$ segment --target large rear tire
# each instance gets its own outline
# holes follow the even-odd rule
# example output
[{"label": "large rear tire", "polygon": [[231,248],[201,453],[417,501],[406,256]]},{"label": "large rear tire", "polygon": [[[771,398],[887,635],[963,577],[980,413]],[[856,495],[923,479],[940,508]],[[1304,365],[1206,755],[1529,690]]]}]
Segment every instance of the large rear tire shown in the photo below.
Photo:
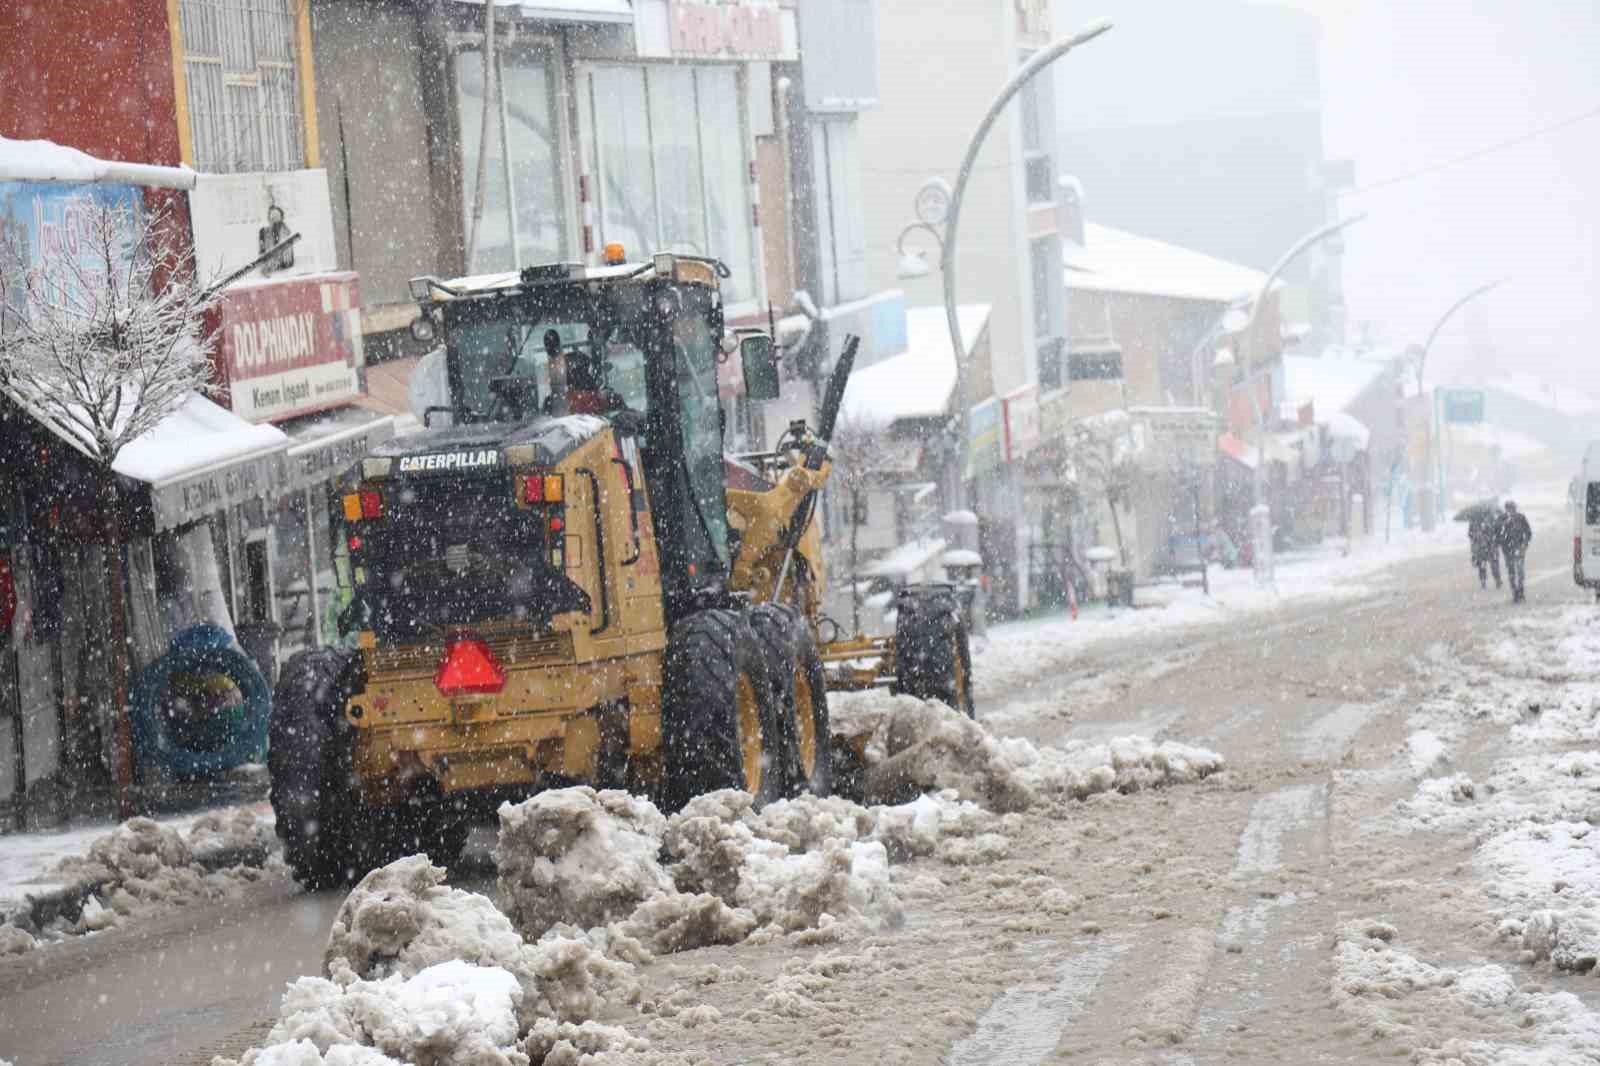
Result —
[{"label": "large rear tire", "polygon": [[678,810],[695,796],[722,789],[744,789],[762,802],[781,796],[782,774],[772,758],[772,740],[782,734],[773,699],[770,672],[746,613],[727,609],[707,609],[680,621],[670,634],[664,661],[661,723],[665,774],[663,794],[668,810]]},{"label": "large rear tire", "polygon": [[750,623],[770,667],[774,699],[782,726],[774,760],[782,767],[785,795],[791,796],[806,792],[822,797],[832,794],[832,752],[825,674],[816,641],[806,620],[793,606],[764,604],[751,610]]},{"label": "large rear tire", "polygon": [[274,693],[272,714],[268,728],[270,795],[278,836],[284,840],[286,861],[297,879],[310,889],[323,889],[345,883],[354,873],[358,836],[354,822],[358,801],[351,782],[351,729],[343,714],[350,663],[349,654],[335,649],[318,649],[295,654],[283,667]]},{"label": "large rear tire", "polygon": [[940,701],[971,718],[975,718],[970,643],[956,597],[945,590],[904,589],[898,598],[895,641],[896,691],[913,697]]}]

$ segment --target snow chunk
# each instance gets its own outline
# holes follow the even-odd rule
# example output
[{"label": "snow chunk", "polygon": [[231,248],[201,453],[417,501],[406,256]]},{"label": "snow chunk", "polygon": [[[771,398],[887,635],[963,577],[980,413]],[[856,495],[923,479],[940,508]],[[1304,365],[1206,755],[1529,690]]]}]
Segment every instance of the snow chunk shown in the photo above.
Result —
[{"label": "snow chunk", "polygon": [[608,1053],[648,1051],[649,1041],[631,1035],[624,1029],[588,1021],[579,1025],[541,1021],[535,1025],[522,1047],[530,1062],[537,1066],[574,1066],[591,1061],[586,1056],[600,1056]]},{"label": "snow chunk", "polygon": [[1155,743],[1143,737],[1121,737],[1102,745],[1070,741],[1063,748],[1039,747],[1022,738],[996,738],[976,722],[939,703],[898,696],[842,701],[834,712],[834,732],[865,740],[864,797],[870,802],[905,804],[925,792],[952,789],[962,798],[996,812],[1018,811],[1036,804],[1043,794],[1060,794],[1079,799],[1110,790],[1129,792],[1145,788],[1197,781],[1224,768],[1225,759],[1214,751],[1170,741]]},{"label": "snow chunk", "polygon": [[809,797],[771,804],[757,815],[747,794],[723,791],[696,798],[668,822],[663,847],[671,862],[668,868],[679,891],[712,893],[736,910],[751,914],[759,925],[787,932],[819,928],[828,919],[856,918],[881,927],[900,923],[900,906],[888,882],[887,852],[881,843],[861,839],[873,830],[874,814],[847,801]]},{"label": "snow chunk", "polygon": [[1423,730],[1409,735],[1407,742],[1407,755],[1412,776],[1419,779],[1431,777],[1446,772],[1451,762],[1448,750],[1438,735],[1431,731]]},{"label": "snow chunk", "polygon": [[30,933],[9,923],[0,924],[0,957],[25,953],[37,947],[37,941]]},{"label": "snow chunk", "polygon": [[585,929],[626,917],[644,900],[674,887],[656,859],[666,821],[651,803],[617,790],[600,791],[584,786],[544,792],[520,804],[500,807],[500,836],[496,851],[499,899],[508,917],[523,936],[535,940],[556,924],[569,923]]},{"label": "snow chunk", "polygon": [[506,917],[487,897],[444,885],[445,871],[420,855],[406,857],[370,873],[354,888],[336,916],[325,954],[325,972],[336,977],[342,973],[361,978],[413,977],[429,967],[460,959],[478,966],[504,969],[514,975],[523,988],[522,1007],[525,1021],[549,1015],[572,1021],[586,1020],[597,1011],[603,986],[628,979],[630,967],[607,958],[589,940],[553,935],[531,945],[524,942]]},{"label": "snow chunk", "polygon": [[271,1031],[267,1048],[246,1052],[239,1066],[260,1066],[264,1063],[376,1066],[390,1062],[434,1064],[438,1066],[527,1066],[527,1057],[513,1046],[518,1038],[517,1007],[523,992],[515,976],[503,969],[453,960],[427,967],[411,977],[392,976],[376,981],[360,980],[345,969],[336,981],[305,977],[291,983],[285,995],[280,1020]]}]

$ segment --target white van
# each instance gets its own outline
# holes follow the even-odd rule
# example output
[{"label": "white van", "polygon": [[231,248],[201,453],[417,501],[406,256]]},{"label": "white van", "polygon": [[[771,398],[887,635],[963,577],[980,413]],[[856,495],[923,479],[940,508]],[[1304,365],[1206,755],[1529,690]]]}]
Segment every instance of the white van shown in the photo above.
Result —
[{"label": "white van", "polygon": [[1573,575],[1577,586],[1595,589],[1600,599],[1600,442],[1592,442],[1586,448],[1581,471],[1572,489],[1570,501],[1573,514],[1574,536]]}]

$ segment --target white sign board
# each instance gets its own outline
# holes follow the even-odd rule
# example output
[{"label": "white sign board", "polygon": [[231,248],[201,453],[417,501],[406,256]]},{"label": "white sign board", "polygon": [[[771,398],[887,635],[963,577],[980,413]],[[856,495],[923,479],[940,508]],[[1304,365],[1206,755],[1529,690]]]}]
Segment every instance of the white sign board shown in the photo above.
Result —
[{"label": "white sign board", "polygon": [[300,238],[284,255],[253,272],[255,277],[292,277],[337,270],[337,257],[330,197],[326,171],[319,169],[272,173],[200,174],[195,188],[189,195],[199,277],[206,281],[240,269],[289,236],[298,232]]}]

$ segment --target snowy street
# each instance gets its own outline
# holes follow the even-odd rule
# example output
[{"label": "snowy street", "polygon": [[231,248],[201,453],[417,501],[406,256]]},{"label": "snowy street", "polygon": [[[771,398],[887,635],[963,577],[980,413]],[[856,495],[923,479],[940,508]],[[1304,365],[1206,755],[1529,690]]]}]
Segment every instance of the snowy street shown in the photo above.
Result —
[{"label": "snowy street", "polygon": [[[1503,596],[1475,589],[1458,550],[1363,574],[1351,596],[1288,602],[1220,625],[1144,626],[1094,643],[1026,683],[1003,649],[1027,633],[998,630],[978,652],[981,718],[995,735],[1060,746],[1132,735],[1199,745],[1222,754],[1227,768],[1198,782],[1076,799],[1061,795],[996,819],[985,835],[941,843],[931,854],[895,860],[889,870],[904,924],[662,953],[635,968],[633,989],[600,1005],[594,1016],[649,1043],[613,1061],[710,1062],[790,1061],[823,1053],[840,1061],[1026,1063],[1080,1056],[1091,1062],[1362,1061],[1417,1052],[1426,1060],[1453,1039],[1465,1061],[1502,1062],[1539,1052],[1578,1062],[1595,1027],[1593,977],[1600,886],[1584,841],[1594,729],[1575,668],[1600,659],[1600,637],[1550,535],[1530,558],[1530,604],[1514,612]],[[279,869],[232,898],[38,949],[0,964],[8,1030],[0,1054],[22,1065],[203,1062],[265,1043],[285,981],[320,972],[329,928],[345,893],[301,894]],[[459,887],[494,894],[492,866],[458,872]]]}]

